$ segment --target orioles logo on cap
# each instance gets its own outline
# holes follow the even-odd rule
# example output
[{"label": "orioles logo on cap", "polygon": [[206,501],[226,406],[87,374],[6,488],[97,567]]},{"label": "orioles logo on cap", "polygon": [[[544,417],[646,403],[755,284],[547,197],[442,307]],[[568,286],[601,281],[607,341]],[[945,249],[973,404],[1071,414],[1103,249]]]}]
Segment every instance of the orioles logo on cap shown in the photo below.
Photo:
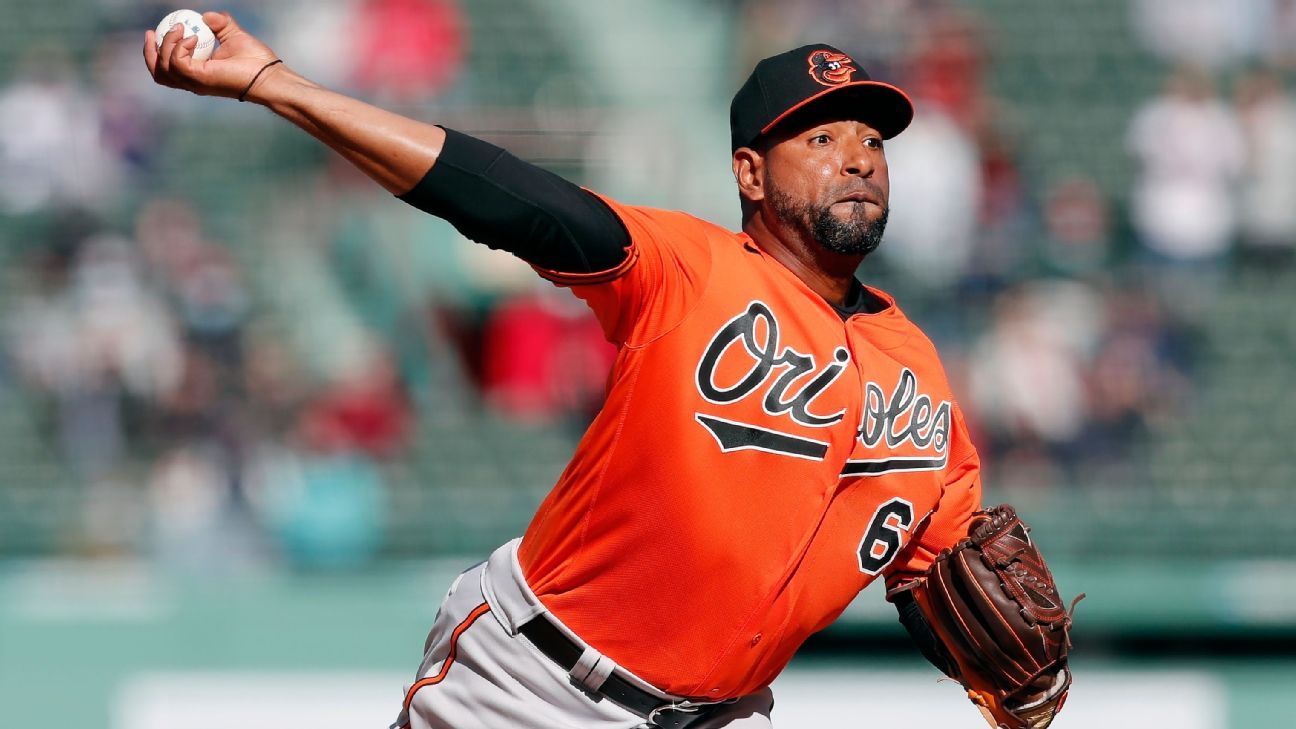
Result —
[{"label": "orioles logo on cap", "polygon": [[827,86],[836,86],[850,82],[852,76],[857,70],[852,59],[844,54],[826,50],[818,50],[813,52],[808,56],[809,72],[812,78],[820,84]]}]

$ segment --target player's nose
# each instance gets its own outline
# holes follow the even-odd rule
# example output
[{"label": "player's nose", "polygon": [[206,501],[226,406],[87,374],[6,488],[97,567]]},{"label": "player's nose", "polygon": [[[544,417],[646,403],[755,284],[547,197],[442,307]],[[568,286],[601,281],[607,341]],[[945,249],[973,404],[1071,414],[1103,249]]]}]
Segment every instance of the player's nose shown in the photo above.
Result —
[{"label": "player's nose", "polygon": [[844,145],[843,151],[842,168],[843,174],[850,176],[858,176],[867,178],[872,176],[877,166],[876,151],[867,147],[863,139],[857,144]]}]

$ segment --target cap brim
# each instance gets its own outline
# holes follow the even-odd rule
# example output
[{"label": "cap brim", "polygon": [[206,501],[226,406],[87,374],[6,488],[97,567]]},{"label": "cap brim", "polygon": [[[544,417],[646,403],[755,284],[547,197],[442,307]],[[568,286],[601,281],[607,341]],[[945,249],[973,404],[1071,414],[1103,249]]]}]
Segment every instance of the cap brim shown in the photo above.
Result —
[{"label": "cap brim", "polygon": [[844,91],[860,97],[859,101],[861,110],[859,118],[877,129],[884,139],[890,139],[904,130],[913,119],[914,111],[912,102],[906,93],[897,87],[884,82],[867,80],[852,82],[828,88],[803,100],[785,111],[760,130],[760,136],[764,136],[794,114],[828,97],[832,97],[834,101],[844,100]]}]

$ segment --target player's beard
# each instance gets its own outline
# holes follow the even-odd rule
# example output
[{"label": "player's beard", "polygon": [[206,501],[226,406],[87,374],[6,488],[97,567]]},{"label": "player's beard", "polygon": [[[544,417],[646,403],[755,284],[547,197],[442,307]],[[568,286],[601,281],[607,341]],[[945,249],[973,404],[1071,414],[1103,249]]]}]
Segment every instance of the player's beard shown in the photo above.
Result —
[{"label": "player's beard", "polygon": [[889,215],[889,207],[883,207],[881,216],[875,220],[868,220],[866,206],[862,204],[853,204],[853,213],[849,219],[843,220],[832,213],[828,204],[818,208],[808,202],[798,202],[778,188],[771,185],[767,189],[767,197],[774,213],[782,222],[798,231],[801,235],[812,239],[828,250],[839,254],[867,256],[879,247]]}]

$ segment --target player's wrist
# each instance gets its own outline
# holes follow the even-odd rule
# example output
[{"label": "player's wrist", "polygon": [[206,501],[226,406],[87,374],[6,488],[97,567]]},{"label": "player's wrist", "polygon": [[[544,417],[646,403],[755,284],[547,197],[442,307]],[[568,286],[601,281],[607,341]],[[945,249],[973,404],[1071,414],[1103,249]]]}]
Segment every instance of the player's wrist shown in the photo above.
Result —
[{"label": "player's wrist", "polygon": [[294,94],[299,92],[302,87],[310,85],[306,79],[297,74],[284,63],[270,61],[270,65],[264,66],[257,77],[252,80],[241,100],[251,103],[256,103],[271,109],[281,108],[290,101]]}]

